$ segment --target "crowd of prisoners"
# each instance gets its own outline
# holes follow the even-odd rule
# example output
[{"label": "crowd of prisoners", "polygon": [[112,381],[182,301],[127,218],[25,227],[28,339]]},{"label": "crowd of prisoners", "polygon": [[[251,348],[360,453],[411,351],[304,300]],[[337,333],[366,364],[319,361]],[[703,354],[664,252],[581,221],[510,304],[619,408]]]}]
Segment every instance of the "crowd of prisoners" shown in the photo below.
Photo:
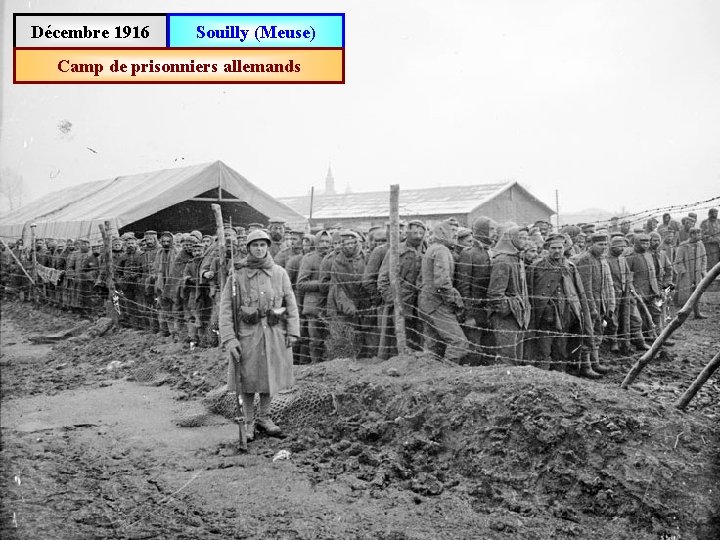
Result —
[{"label": "crowd of prisoners", "polygon": [[[720,261],[720,224],[715,207],[699,225],[693,212],[676,221],[670,214],[637,222],[615,218],[605,223],[566,225],[556,231],[547,220],[526,226],[479,217],[465,228],[452,218],[428,226],[421,220],[400,221],[398,263],[391,266],[389,225],[364,231],[341,226],[305,231],[291,230],[281,218],[240,227],[224,226],[223,239],[196,231],[184,233],[145,231],[141,239],[132,231],[111,239],[111,256],[107,257],[101,237],[69,239],[36,238],[32,247],[20,240],[2,242],[0,258],[0,291],[3,296],[42,302],[67,310],[98,314],[109,298],[119,314],[121,324],[187,343],[189,348],[218,346],[218,301],[228,275],[246,264],[248,236],[259,230],[267,236],[273,263],[285,269],[295,293],[301,321],[300,338],[292,347],[296,364],[326,361],[332,341],[343,340],[358,358],[388,358],[397,354],[395,309],[399,306],[409,349],[427,352],[444,361],[474,365],[506,363],[563,371],[589,378],[599,378],[612,368],[599,356],[602,349],[615,355],[628,355],[645,350],[677,306],[683,306],[708,269]],[[698,306],[693,316],[705,318]]]}]

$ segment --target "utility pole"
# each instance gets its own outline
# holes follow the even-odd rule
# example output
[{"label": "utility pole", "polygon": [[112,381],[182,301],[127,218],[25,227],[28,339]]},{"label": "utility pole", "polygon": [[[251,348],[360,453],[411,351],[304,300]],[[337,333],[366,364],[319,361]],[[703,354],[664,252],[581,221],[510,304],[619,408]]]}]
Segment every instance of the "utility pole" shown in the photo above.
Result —
[{"label": "utility pole", "polygon": [[555,189],[555,195],[556,217],[556,227],[559,233],[560,226],[560,222],[559,203],[559,190]]}]

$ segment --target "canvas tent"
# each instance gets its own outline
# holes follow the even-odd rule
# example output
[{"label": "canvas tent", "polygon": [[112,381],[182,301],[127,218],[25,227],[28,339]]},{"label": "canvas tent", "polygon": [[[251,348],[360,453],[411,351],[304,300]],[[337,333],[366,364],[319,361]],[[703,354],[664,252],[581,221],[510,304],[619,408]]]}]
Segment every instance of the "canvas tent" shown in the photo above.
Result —
[{"label": "canvas tent", "polygon": [[139,233],[149,228],[158,230],[185,231],[197,229],[209,234],[215,230],[214,219],[210,204],[220,202],[225,218],[232,218],[234,225],[241,225],[255,221],[266,222],[269,217],[282,217],[294,228],[304,229],[308,223],[304,217],[258,188],[238,173],[220,161],[175,169],[169,169],[85,183],[49,194],[0,218],[0,234],[4,239],[26,236],[30,223],[35,223],[37,237],[68,238],[96,238],[100,235],[98,224],[108,220],[114,233],[128,230]]}]

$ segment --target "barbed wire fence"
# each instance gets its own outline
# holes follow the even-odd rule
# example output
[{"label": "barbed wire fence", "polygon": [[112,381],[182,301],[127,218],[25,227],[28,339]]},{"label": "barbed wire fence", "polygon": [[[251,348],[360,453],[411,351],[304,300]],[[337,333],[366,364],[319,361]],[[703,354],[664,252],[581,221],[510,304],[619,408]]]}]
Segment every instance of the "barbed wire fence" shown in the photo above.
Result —
[{"label": "barbed wire fence", "polygon": [[[214,309],[213,301],[207,301],[191,310],[181,300],[161,308],[157,302],[138,301],[140,294],[132,290],[145,287],[144,282],[154,269],[144,268],[140,277],[141,283],[115,275],[108,222],[99,225],[99,234],[94,233],[82,238],[96,245],[102,240],[103,254],[94,268],[77,268],[77,257],[74,268],[62,270],[63,276],[56,272],[48,282],[46,272],[38,273],[39,263],[36,249],[10,250],[9,237],[0,237],[12,261],[13,273],[5,264],[2,287],[26,289],[33,298],[59,308],[100,312],[104,302],[106,315],[112,318],[114,325],[134,320],[134,325],[147,330],[153,328],[162,319],[173,334],[188,326],[203,327],[213,345],[217,343],[217,327],[210,327]],[[399,296],[401,281],[398,268],[399,225],[399,186],[391,186],[390,247],[392,306],[390,319],[382,318],[383,305],[358,308],[353,316],[348,317],[326,310],[320,318],[330,342],[342,345],[334,348],[358,355],[362,349],[378,351],[380,339],[390,338],[390,348],[401,353],[408,352],[405,328],[408,321],[412,328],[425,328],[440,332],[441,328],[432,323],[432,314],[423,312],[415,306],[413,311],[404,308]],[[518,363],[541,366],[545,361],[526,354],[520,359],[503,355],[505,347],[491,342],[479,343],[465,337],[463,343],[467,350],[477,354],[480,349],[496,363]],[[643,210],[622,217],[632,223],[642,223],[661,212],[673,213],[690,209],[697,211],[711,208],[720,196],[704,200]],[[590,332],[566,332],[542,329],[528,329],[519,340],[530,350],[542,336],[572,339],[586,342],[595,336]],[[332,271],[326,276],[328,288],[340,280],[345,285],[365,286],[365,278],[349,279],[347,275],[335,276]],[[298,363],[310,363],[313,357],[308,353],[309,336],[303,335],[295,352]],[[635,355],[621,355],[610,358],[611,364],[620,366],[629,361],[638,359]],[[654,345],[642,358],[642,365],[635,375],[656,356],[659,346]],[[555,365],[565,369],[576,364],[576,358],[553,358]],[[698,300],[697,287],[689,285],[675,290]],[[669,328],[677,318],[667,317],[657,330],[659,340],[663,334],[663,327]],[[511,330],[483,327],[483,331],[492,335],[517,332]],[[417,297],[421,288],[418,284],[403,281],[402,286],[412,289]],[[71,254],[52,255],[55,260],[64,255],[67,265]],[[35,230],[32,226],[30,247],[34,245]],[[468,305],[478,299],[461,297]],[[529,295],[528,302],[545,297]],[[214,302],[219,302],[220,291],[216,291]],[[608,223],[596,220],[595,225]],[[629,335],[617,335],[626,340]],[[672,331],[686,319],[686,315]],[[184,284],[177,283],[180,291]],[[209,249],[221,250],[217,246]],[[626,388],[631,382],[624,382]],[[702,258],[698,255],[696,263]]]}]

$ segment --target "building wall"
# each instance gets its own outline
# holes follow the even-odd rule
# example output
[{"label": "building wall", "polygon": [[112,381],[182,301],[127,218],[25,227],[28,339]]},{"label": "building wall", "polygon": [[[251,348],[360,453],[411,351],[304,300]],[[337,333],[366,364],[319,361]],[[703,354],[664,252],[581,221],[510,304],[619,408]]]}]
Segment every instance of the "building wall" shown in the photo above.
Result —
[{"label": "building wall", "polygon": [[[480,216],[487,216],[499,222],[513,221],[519,224],[531,224],[538,220],[550,221],[551,213],[526,193],[514,186],[480,207],[469,214],[440,214],[417,216],[401,215],[402,220],[420,219],[430,228],[440,221],[453,217],[457,219],[461,226],[470,227],[473,221]],[[343,226],[365,230],[377,225],[384,226],[390,218],[386,216],[372,216],[374,217],[356,218],[312,219],[311,226],[316,227],[330,227],[337,223]]]},{"label": "building wall", "polygon": [[518,224],[523,225],[533,224],[536,220],[543,220],[550,221],[551,213],[525,193],[518,189],[516,185],[479,207],[469,214],[468,220],[471,224],[478,216],[487,216],[499,222],[513,221]]},{"label": "building wall", "polygon": [[[341,224],[342,227],[355,228],[364,231],[366,231],[375,226],[385,226],[389,222],[389,217],[383,217],[355,218],[340,218],[328,220],[319,220],[313,219],[311,225],[313,227],[329,228],[336,224]],[[428,216],[411,216],[401,215],[401,220],[408,221],[412,219],[418,219],[424,222],[428,228],[441,221],[453,217],[457,219],[461,226],[466,226],[467,216],[464,214],[439,214]]]}]

